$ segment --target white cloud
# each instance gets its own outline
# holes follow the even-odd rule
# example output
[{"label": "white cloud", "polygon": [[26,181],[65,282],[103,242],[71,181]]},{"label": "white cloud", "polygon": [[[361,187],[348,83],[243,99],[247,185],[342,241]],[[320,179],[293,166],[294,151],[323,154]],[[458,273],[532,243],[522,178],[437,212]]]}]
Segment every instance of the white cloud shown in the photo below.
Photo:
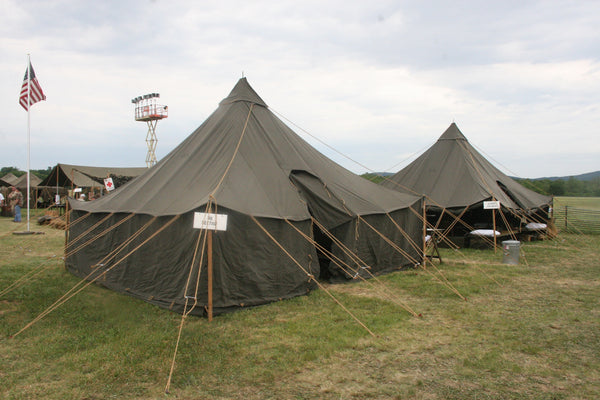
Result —
[{"label": "white cloud", "polygon": [[[599,40],[595,33],[600,17],[595,3],[547,2],[411,2],[379,1],[365,2],[211,1],[205,2],[149,0],[96,2],[76,1],[41,2],[4,0],[1,18],[0,105],[6,116],[0,129],[0,164],[24,167],[23,146],[16,137],[25,131],[26,115],[16,102],[25,67],[25,54],[29,52],[48,101],[33,106],[32,123],[35,151],[34,168],[41,168],[61,162],[133,166],[145,163],[145,126],[133,120],[131,98],[149,92],[161,92],[161,101],[169,105],[170,117],[159,124],[157,156],[162,157],[195,129],[217,106],[244,73],[258,93],[272,108],[343,153],[376,171],[386,169],[429,145],[455,120],[469,140],[524,176],[575,174],[600,169],[597,161],[600,148],[595,139],[600,105]],[[357,173],[365,169],[343,158],[297,129],[294,129],[320,150]]]}]

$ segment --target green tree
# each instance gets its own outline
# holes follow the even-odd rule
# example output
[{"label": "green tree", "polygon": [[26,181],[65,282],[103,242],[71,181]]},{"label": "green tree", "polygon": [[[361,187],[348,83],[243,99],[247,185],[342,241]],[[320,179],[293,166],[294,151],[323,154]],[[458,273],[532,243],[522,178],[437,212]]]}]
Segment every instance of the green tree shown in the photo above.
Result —
[{"label": "green tree", "polygon": [[565,194],[565,182],[562,180],[555,180],[550,183],[549,188],[549,192],[550,194],[560,196]]},{"label": "green tree", "polygon": [[0,177],[4,176],[10,173],[11,173],[16,176],[19,177],[25,174],[26,173],[25,171],[21,171],[16,167],[2,167],[0,170]]},{"label": "green tree", "polygon": [[565,188],[565,194],[571,196],[580,196],[584,195],[584,186],[583,182],[573,177],[571,177],[566,181]]},{"label": "green tree", "polygon": [[43,180],[49,176],[51,171],[52,171],[52,167],[48,167],[45,169],[31,170],[30,172],[35,175],[39,178]]}]

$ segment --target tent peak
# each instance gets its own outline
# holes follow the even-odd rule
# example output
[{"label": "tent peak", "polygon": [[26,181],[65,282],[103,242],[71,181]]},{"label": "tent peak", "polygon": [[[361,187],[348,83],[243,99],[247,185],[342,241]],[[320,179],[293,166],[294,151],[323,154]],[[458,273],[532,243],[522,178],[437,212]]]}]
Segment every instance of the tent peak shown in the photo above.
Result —
[{"label": "tent peak", "polygon": [[437,141],[444,140],[461,140],[468,141],[467,139],[462,133],[455,123],[453,122],[440,137]]},{"label": "tent peak", "polygon": [[236,84],[228,96],[219,103],[219,105],[230,104],[235,102],[242,101],[253,103],[264,107],[268,107],[266,104],[254,90],[250,85],[245,77],[242,77]]}]

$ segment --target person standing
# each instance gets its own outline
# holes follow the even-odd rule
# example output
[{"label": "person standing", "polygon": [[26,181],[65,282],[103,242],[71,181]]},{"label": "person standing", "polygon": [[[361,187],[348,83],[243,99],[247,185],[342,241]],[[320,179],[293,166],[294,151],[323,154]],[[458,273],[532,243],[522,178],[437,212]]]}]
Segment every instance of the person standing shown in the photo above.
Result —
[{"label": "person standing", "polygon": [[23,196],[19,189],[13,186],[11,188],[11,192],[8,197],[9,204],[13,210],[14,214],[14,222],[21,222],[21,208],[23,204]]}]

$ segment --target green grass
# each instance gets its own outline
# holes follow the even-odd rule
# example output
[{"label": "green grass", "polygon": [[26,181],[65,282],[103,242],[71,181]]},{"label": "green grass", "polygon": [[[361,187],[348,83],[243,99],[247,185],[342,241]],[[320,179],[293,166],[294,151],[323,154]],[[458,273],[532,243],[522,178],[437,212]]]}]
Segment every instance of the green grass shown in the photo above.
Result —
[{"label": "green grass", "polygon": [[560,230],[575,233],[581,233],[600,234],[600,197],[556,197],[554,200],[554,212],[555,226]]},{"label": "green grass", "polygon": [[[560,235],[556,240],[523,243],[520,266],[502,264],[502,251],[440,249],[445,262],[427,271],[439,271],[468,301],[462,299],[428,272],[411,270],[392,273],[366,283],[326,286],[330,291],[378,336],[372,337],[321,290],[302,297],[216,317],[212,322],[191,316],[185,321],[170,393],[164,394],[181,317],[136,299],[92,285],[14,339],[9,338],[78,282],[52,255],[60,255],[64,241],[63,233],[48,227],[31,226],[45,235],[15,236],[9,231],[24,228],[0,217],[0,290],[47,261],[48,269],[22,287],[0,297],[0,398],[5,399],[328,399],[580,399],[600,398],[600,323],[598,303],[600,288],[599,236]],[[414,317],[383,294],[381,284],[423,317]]]},{"label": "green grass", "polygon": [[600,211],[600,197],[574,197],[558,196],[554,198],[554,209],[566,206],[591,210],[596,210]]}]

